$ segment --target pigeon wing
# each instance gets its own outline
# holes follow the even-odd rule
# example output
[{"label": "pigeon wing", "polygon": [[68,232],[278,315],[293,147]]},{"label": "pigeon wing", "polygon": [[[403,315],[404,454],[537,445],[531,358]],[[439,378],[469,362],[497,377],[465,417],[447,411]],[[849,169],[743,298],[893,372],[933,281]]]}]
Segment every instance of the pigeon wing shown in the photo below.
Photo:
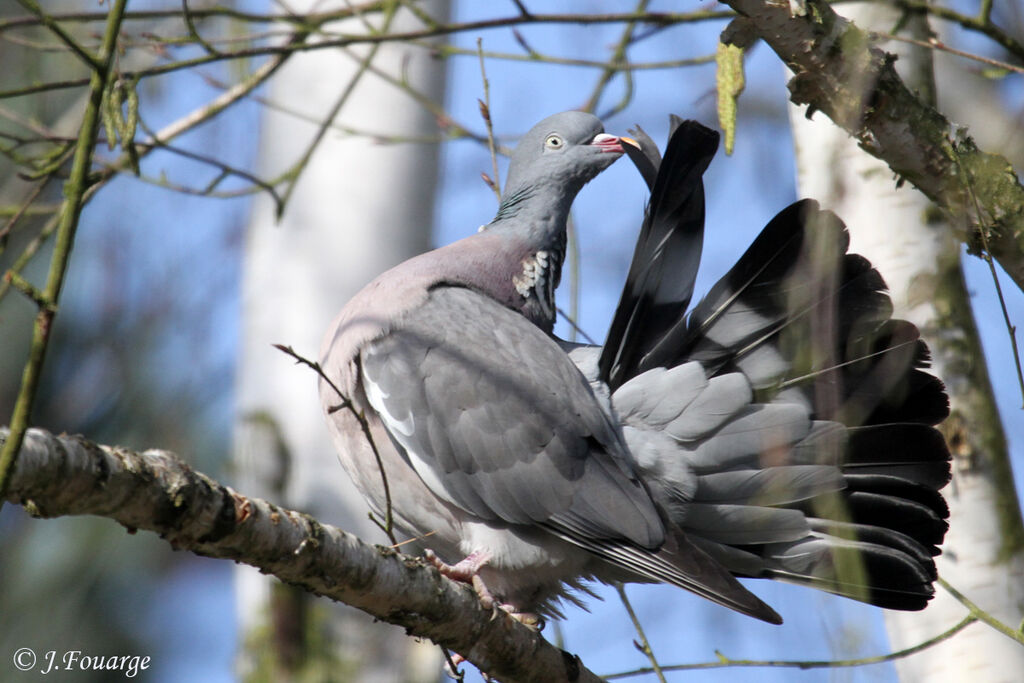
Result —
[{"label": "pigeon wing", "polygon": [[573,538],[625,539],[644,548],[657,548],[664,540],[663,524],[644,486],[636,478],[622,438],[594,396],[586,380],[553,340],[525,319],[487,297],[467,288],[442,286],[432,289],[424,305],[408,312],[386,336],[366,346],[361,354],[361,373],[368,400],[423,481],[438,496],[483,519],[513,524],[542,524]]}]

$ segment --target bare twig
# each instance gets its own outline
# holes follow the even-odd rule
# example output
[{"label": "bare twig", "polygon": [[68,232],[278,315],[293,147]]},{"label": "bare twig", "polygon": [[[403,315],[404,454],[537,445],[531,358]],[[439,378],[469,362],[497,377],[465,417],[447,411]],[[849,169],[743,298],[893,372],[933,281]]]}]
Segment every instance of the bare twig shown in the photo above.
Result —
[{"label": "bare twig", "polygon": [[[329,127],[353,92],[377,54],[381,43],[374,43],[366,56],[361,59],[355,74],[351,78],[323,120],[319,125],[316,133],[303,154],[289,172],[290,177],[282,198],[277,207],[276,216],[280,218],[302,174],[327,131]],[[383,25],[379,31],[375,31],[372,27],[368,27],[369,35],[386,35],[394,17],[395,7],[393,3],[386,9]]]},{"label": "bare twig", "polygon": [[[486,144],[487,140],[486,135],[476,133],[452,119],[442,105],[434,101],[428,96],[415,88],[408,82],[384,71],[369,63],[367,70],[374,75],[399,89],[407,95],[418,105],[435,117],[449,139],[456,138],[465,138]],[[349,50],[343,50],[343,54],[347,55],[353,59],[357,59]],[[499,145],[499,151],[504,152]]]},{"label": "bare twig", "polygon": [[204,49],[208,54],[215,55],[219,54],[219,51],[202,37],[199,33],[194,20],[192,12],[188,5],[188,0],[181,0],[182,8],[182,14],[190,37]]},{"label": "bare twig", "polygon": [[968,617],[982,622],[1011,639],[1024,645],[1024,632],[1021,628],[1015,629],[1000,621],[984,610],[948,583],[945,579],[940,576],[937,581],[949,594],[971,611]]},{"label": "bare twig", "polygon": [[[147,143],[145,147],[163,149],[176,155],[206,164],[219,170],[218,182],[226,176],[236,176],[247,181],[260,190],[268,194],[276,207],[280,208],[282,201],[272,183],[264,180],[240,168],[235,167],[208,156],[178,147],[162,139],[143,122],[140,117],[139,125],[150,137],[151,143]],[[196,191],[193,193],[211,197],[213,186],[209,185],[203,190]],[[177,187],[177,191],[189,192],[188,188]]]},{"label": "bare twig", "polygon": [[[292,56],[289,52],[266,62],[239,83],[229,88],[205,106],[195,110],[166,126],[150,139],[139,143],[148,150],[174,139],[214,117],[246,97],[268,79]],[[56,212],[22,251],[9,270],[19,272],[26,266],[57,228],[61,214]],[[111,179],[131,164],[125,155],[120,161],[94,173],[84,198],[86,202]],[[289,38],[290,43],[298,44],[307,39],[308,34],[298,33]],[[0,299],[8,292],[10,282],[0,282]]]},{"label": "bare twig", "polygon": [[573,331],[573,335],[569,341],[575,342],[575,335],[577,334],[581,335],[586,342],[593,345],[597,345],[597,342],[577,324],[573,316],[560,307],[556,307],[557,313],[569,324]]},{"label": "bare twig", "polygon": [[583,334],[586,339],[591,340],[589,336],[584,333],[577,323],[580,309],[581,263],[580,246],[573,213],[571,209],[566,224],[567,263],[569,274],[569,291],[570,299],[568,312],[562,312],[563,316],[571,326],[572,332],[569,339],[570,342],[576,342],[578,332]]},{"label": "bare twig", "polygon": [[[827,668],[844,668],[866,666],[901,659],[920,652],[951,638],[973,623],[979,621],[978,617],[970,615],[945,631],[914,646],[882,655],[869,657],[837,660],[754,660],[732,659],[716,651],[717,661],[690,664],[668,665],[661,666],[663,671],[682,671],[727,668],[789,668],[805,670]],[[643,668],[602,676],[607,680],[617,680],[651,673],[653,669]]]},{"label": "bare twig", "polygon": [[922,40],[883,32],[871,31],[869,35],[876,38],[901,42],[925,48],[941,51],[1011,72],[1024,74],[1024,67],[1011,64],[1007,62],[960,50],[947,45],[934,37],[927,40]]},{"label": "bare twig", "polygon": [[274,347],[293,358],[298,363],[309,367],[337,393],[341,401],[339,405],[331,407],[330,413],[346,408],[356,419],[373,452],[381,476],[385,498],[385,518],[382,524],[371,511],[369,517],[387,536],[395,548],[399,546],[394,534],[394,527],[391,492],[383,462],[365,416],[361,412],[357,411],[351,401],[325,373],[319,363],[310,360],[300,355],[290,346],[279,344],[273,344]]},{"label": "bare twig", "polygon": [[921,12],[940,19],[958,24],[964,28],[984,35],[1014,55],[1019,59],[1024,60],[1024,45],[1008,33],[990,21],[991,2],[988,11],[983,5],[978,17],[974,17],[962,14],[949,7],[929,2],[925,0],[874,0],[883,1],[900,9]]},{"label": "bare twig", "polygon": [[27,195],[0,230],[0,255],[4,251],[10,234],[15,226],[21,218],[29,212],[33,204],[47,184],[48,178],[41,180],[35,186]]},{"label": "bare twig", "polygon": [[98,58],[90,53],[82,46],[55,21],[53,17],[43,12],[35,0],[17,0],[21,5],[38,17],[41,22],[53,33],[78,57],[94,72],[107,70],[103,58]]},{"label": "bare twig", "polygon": [[[582,25],[613,24],[633,22],[660,25],[720,20],[734,16],[732,12],[710,11],[698,11],[689,13],[661,13],[657,12],[592,14],[555,14],[506,17],[459,23],[443,24],[412,31],[368,34],[346,34],[335,38],[290,45],[268,45],[204,55],[134,71],[124,71],[123,78],[149,78],[222,61],[243,60],[264,56],[326,49],[345,48],[357,45],[372,45],[384,43],[410,43],[418,40],[525,24],[575,24]],[[46,83],[34,84],[0,92],[0,99],[25,96],[40,92],[85,86],[88,82],[83,79],[67,79]],[[321,15],[307,15],[306,19],[317,28],[328,21]]]},{"label": "bare twig", "polygon": [[626,594],[624,585],[616,582],[615,587],[640,639],[640,642],[634,641],[634,645],[648,658],[651,663],[652,668],[661,683],[667,683],[662,669],[655,656],[641,624]]},{"label": "bare twig", "polygon": [[[621,36],[614,48],[607,67],[602,72],[591,94],[583,108],[586,111],[592,112],[596,110],[600,98],[614,76],[618,73],[623,72],[627,80],[627,85],[623,97],[617,105],[607,112],[602,114],[602,118],[609,116],[625,107],[632,95],[632,78],[626,56],[626,51],[631,42],[637,26],[636,22],[632,21],[626,23]],[[639,0],[634,13],[640,14],[644,13],[650,0]]]},{"label": "bare twig", "polygon": [[[29,242],[8,269],[7,273],[20,273],[28,263],[53,234],[60,222],[61,214],[58,209]],[[0,300],[8,293],[11,282],[6,277],[0,285]]]},{"label": "bare twig", "polygon": [[501,202],[501,186],[497,158],[497,154],[490,107],[490,87],[486,73],[482,38],[477,38],[477,44],[484,99],[478,101],[480,113],[484,121],[487,133],[487,142],[492,164],[492,181],[491,186],[499,203]]}]

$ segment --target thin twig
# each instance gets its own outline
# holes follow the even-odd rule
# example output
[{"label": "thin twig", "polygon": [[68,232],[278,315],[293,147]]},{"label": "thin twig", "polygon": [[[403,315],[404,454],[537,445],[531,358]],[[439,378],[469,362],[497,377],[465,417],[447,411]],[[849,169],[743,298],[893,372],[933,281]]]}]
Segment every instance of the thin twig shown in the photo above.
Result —
[{"label": "thin twig", "polygon": [[24,200],[11,215],[9,219],[0,230],[0,255],[4,252],[9,236],[20,219],[30,211],[32,205],[39,196],[49,181],[49,176],[37,182],[35,186],[27,195]]},{"label": "thin twig", "polygon": [[624,584],[616,582],[615,587],[640,639],[639,643],[634,640],[634,645],[648,658],[651,663],[654,672],[661,683],[667,683],[661,667],[655,656],[641,624],[626,594]]},{"label": "thin twig", "polygon": [[[204,155],[172,145],[168,142],[160,140],[154,132],[146,126],[140,116],[139,127],[148,134],[153,142],[152,147],[160,148],[179,156],[203,163],[218,169],[222,177],[233,175],[246,180],[259,189],[268,193],[279,211],[282,201],[272,184],[242,169],[238,168]],[[198,191],[194,193],[206,196],[212,196],[212,187],[208,187],[205,191]]]},{"label": "thin twig", "polygon": [[93,71],[100,71],[105,68],[102,61],[90,53],[82,46],[55,21],[53,17],[43,12],[35,0],[17,0],[21,5],[37,16],[44,25],[53,33],[77,56]]},{"label": "thin twig", "polygon": [[[247,96],[267,80],[291,57],[293,53],[284,53],[260,66],[241,82],[229,88],[205,106],[191,112],[161,129],[154,137],[138,144],[146,148],[146,152],[161,143],[172,140],[206,122]],[[54,232],[59,224],[60,213],[56,213],[22,251],[9,270],[19,272],[26,266]],[[85,195],[86,202],[109,181],[130,165],[127,155],[123,155],[121,161],[109,165],[95,173]],[[307,33],[296,33],[289,40],[289,44],[297,44],[309,38]],[[9,282],[3,280],[0,284],[0,300],[10,288]]]},{"label": "thin twig", "polygon": [[[576,342],[578,332],[582,332],[576,321],[578,320],[580,311],[581,287],[581,251],[573,213],[571,209],[566,224],[567,263],[569,271],[569,292],[570,300],[568,313],[562,313],[573,330],[569,338],[569,342]],[[589,336],[583,333],[585,338],[590,340]]]},{"label": "thin twig", "polygon": [[940,576],[937,581],[949,594],[971,611],[969,617],[982,622],[1011,639],[1024,645],[1024,630],[1020,629],[1016,630],[992,616],[990,613],[980,607],[948,583],[945,579]]},{"label": "thin twig", "polygon": [[[841,668],[857,667],[887,662],[903,658],[918,653],[952,637],[973,623],[978,622],[980,618],[971,614],[945,631],[914,646],[882,655],[861,658],[838,660],[742,660],[729,658],[716,650],[717,661],[663,666],[662,671],[681,671],[740,667],[788,668],[800,669]],[[602,676],[608,681],[653,673],[651,668],[643,668]]]},{"label": "thin twig", "polygon": [[993,0],[982,0],[979,11],[978,20],[982,25],[991,25],[991,14],[993,6]]},{"label": "thin twig", "polygon": [[1024,74],[1024,67],[1011,64],[1007,62],[960,50],[949,46],[936,38],[931,38],[927,40],[922,40],[883,32],[871,31],[868,35],[875,39],[879,38],[901,42],[925,48],[943,51],[967,59],[1008,71]]},{"label": "thin twig", "polygon": [[[476,133],[461,125],[452,118],[444,107],[400,78],[394,76],[370,64],[367,68],[369,72],[386,82],[398,88],[437,120],[449,139],[458,138],[466,138],[482,143],[486,143],[486,136]],[[354,60],[359,59],[348,50],[342,50],[342,53]],[[499,145],[499,152],[506,153],[506,151]]]},{"label": "thin twig", "polygon": [[0,106],[0,117],[4,118],[14,123],[31,131],[44,138],[48,138],[54,135],[53,131],[48,128],[38,121],[26,117],[19,112],[16,112],[6,107]]},{"label": "thin twig", "polygon": [[[483,52],[485,58],[503,61],[532,62],[547,65],[575,66],[598,69],[621,69],[622,65],[603,60],[567,57],[538,52],[523,40],[521,35],[516,39],[528,53],[524,54],[487,50]],[[660,70],[669,70],[681,67],[696,66],[713,63],[715,58],[714,54],[696,57],[644,62],[629,62],[629,71]],[[415,40],[414,45],[436,50],[445,56],[478,56],[478,51],[452,45],[430,46]]]},{"label": "thin twig", "polygon": [[[20,273],[59,226],[61,215],[59,208],[43,226],[40,230],[29,242],[8,269],[8,273]],[[0,299],[4,298],[9,290],[11,281],[5,278],[0,284]]]},{"label": "thin twig", "polygon": [[[374,130],[362,129],[340,123],[335,121],[330,124],[331,130],[353,137],[369,138],[376,144],[396,144],[403,143],[436,144],[442,142],[445,138],[438,134],[434,135],[399,136]],[[309,123],[320,124],[323,119],[261,95],[253,94],[249,99],[266,108]],[[223,90],[229,88],[228,84],[207,73],[197,71],[197,75],[205,82],[212,87]],[[483,138],[472,133],[457,124],[453,124],[456,130],[454,134],[448,137],[466,137],[483,141]]]},{"label": "thin twig", "polygon": [[[631,78],[629,74],[629,67],[626,57],[626,50],[632,40],[637,24],[633,21],[629,21],[624,28],[621,37],[614,47],[608,66],[602,72],[591,94],[583,108],[586,112],[594,112],[601,97],[614,75],[625,70],[628,80],[625,96],[628,100],[632,93]],[[639,14],[645,13],[650,0],[640,0],[634,13]],[[612,109],[612,113],[625,105],[621,102]]]},{"label": "thin twig", "polygon": [[[319,126],[316,133],[303,154],[290,171],[290,179],[276,211],[276,216],[280,218],[303,172],[307,167],[312,156],[320,144],[331,124],[346,103],[378,52],[381,43],[374,43],[364,58],[360,62],[355,73],[352,77]],[[368,29],[371,35],[386,34],[394,18],[395,9],[392,3],[386,11],[382,28],[377,32],[373,32],[372,27]]]},{"label": "thin twig", "polygon": [[[327,12],[304,15],[280,12],[272,13],[258,13],[241,11],[227,5],[222,5],[193,10],[192,14],[196,19],[225,18],[258,24],[281,23],[301,29],[306,29],[313,25],[350,18],[354,10],[346,8]],[[180,10],[137,10],[125,13],[124,22],[145,21],[180,18]],[[106,12],[68,12],[51,14],[53,20],[64,23],[79,23],[102,22],[107,18]],[[0,21],[0,33],[12,29],[37,26],[42,23],[36,16],[29,17],[12,17]],[[386,0],[379,0],[358,6],[361,11],[371,11],[382,6]]]},{"label": "thin twig", "polygon": [[520,0],[512,0],[512,1],[523,16],[528,17],[532,16],[528,9],[526,8],[524,3]]},{"label": "thin twig", "polygon": [[350,399],[341,390],[326,374],[319,363],[310,360],[300,355],[290,346],[274,343],[274,347],[293,358],[299,364],[306,365],[315,371],[338,395],[341,400],[339,405],[330,407],[329,413],[344,409],[348,409],[358,422],[365,437],[370,445],[381,474],[385,499],[385,519],[382,524],[372,513],[368,516],[388,537],[394,547],[398,544],[394,534],[391,492],[383,463],[365,415],[356,410]]},{"label": "thin twig", "polygon": [[987,264],[994,284],[1004,321],[1009,337],[1022,399],[1022,409],[1024,409],[1024,375],[1016,335],[1016,328],[1013,324],[1009,314],[997,272],[988,242],[988,234],[989,228],[984,222],[984,218],[978,198],[974,190],[974,177],[960,161],[959,156],[954,154],[958,166],[965,179],[965,184],[974,206],[978,222],[978,231],[982,244],[982,252],[980,256]]},{"label": "thin twig", "polygon": [[[617,12],[588,14],[566,13],[537,14],[527,13],[514,16],[450,24],[434,23],[433,28],[442,32],[461,31],[477,31],[517,25],[540,24],[567,24],[586,25],[635,21],[656,26],[665,26],[685,21],[709,19],[729,19],[737,16],[732,10],[700,10],[692,12],[651,12],[638,15],[633,12]],[[194,9],[191,14],[198,20],[216,17],[229,18],[260,25],[277,23],[290,25],[301,31],[312,31],[327,24],[338,22],[362,14],[381,12],[394,4],[393,0],[379,0],[359,5],[342,7],[336,10],[304,14],[283,12],[262,14],[241,11],[225,6]],[[103,21],[107,15],[101,12],[52,13],[51,18],[57,22],[78,23]],[[179,10],[140,10],[126,13],[125,21],[181,18]],[[41,25],[42,21],[36,16],[7,18],[0,20],[0,33],[13,29]]]},{"label": "thin twig", "polygon": [[9,284],[35,303],[38,309],[55,309],[54,305],[49,302],[41,291],[33,285],[16,271],[8,270],[3,277],[4,282]]},{"label": "thin twig", "polygon": [[570,314],[560,307],[556,307],[556,311],[572,329],[574,334],[568,341],[575,342],[575,334],[581,335],[588,344],[597,345],[597,342],[578,325]]},{"label": "thin twig", "polygon": [[[555,14],[507,17],[451,24],[443,24],[418,30],[390,33],[343,35],[337,38],[286,46],[278,45],[258,46],[229,52],[223,51],[214,55],[208,54],[175,62],[122,73],[124,78],[149,78],[222,61],[251,59],[262,56],[386,43],[408,43],[412,41],[526,24],[566,24],[591,25],[633,22],[661,25],[722,20],[736,15],[731,11],[697,11],[689,13],[630,12],[586,15],[580,14]],[[78,87],[88,84],[85,79],[68,79],[60,81],[31,85],[0,92],[0,99],[19,97],[46,91]],[[321,21],[318,15],[313,23]]]},{"label": "thin twig", "polygon": [[220,54],[218,50],[200,35],[194,21],[192,13],[188,5],[188,0],[181,0],[183,17],[190,37],[201,46],[209,54],[213,55]]},{"label": "thin twig", "polygon": [[491,186],[499,203],[501,202],[501,186],[497,159],[497,155],[490,106],[490,92],[489,83],[486,73],[482,44],[482,38],[477,37],[477,50],[481,75],[484,100],[478,100],[480,112],[486,126],[488,147],[492,164],[492,181]]},{"label": "thin twig", "polygon": [[877,2],[885,2],[905,11],[910,10],[918,12],[922,12],[934,17],[958,24],[964,28],[984,35],[1020,59],[1024,60],[1024,45],[1004,30],[989,21],[983,12],[982,18],[962,14],[949,7],[931,3],[927,0],[873,0]]}]

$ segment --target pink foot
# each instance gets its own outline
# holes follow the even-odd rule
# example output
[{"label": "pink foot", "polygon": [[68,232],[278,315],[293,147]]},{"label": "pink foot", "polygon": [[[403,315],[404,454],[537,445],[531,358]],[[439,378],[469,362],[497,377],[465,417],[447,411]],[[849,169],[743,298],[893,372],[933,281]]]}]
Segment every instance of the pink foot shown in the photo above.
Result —
[{"label": "pink foot", "polygon": [[438,569],[443,576],[465,583],[471,583],[481,567],[485,565],[490,558],[490,554],[482,551],[475,551],[455,565],[450,565],[441,560],[431,549],[426,549],[424,553],[425,559]]},{"label": "pink foot", "polygon": [[484,609],[491,610],[500,610],[529,628],[536,630],[543,630],[544,620],[538,614],[519,611],[515,605],[499,602],[490,591],[478,573],[480,568],[487,564],[490,558],[490,554],[482,551],[475,551],[455,565],[450,565],[441,560],[431,549],[425,549],[424,554],[426,560],[438,569],[441,574],[451,579],[472,585]]}]

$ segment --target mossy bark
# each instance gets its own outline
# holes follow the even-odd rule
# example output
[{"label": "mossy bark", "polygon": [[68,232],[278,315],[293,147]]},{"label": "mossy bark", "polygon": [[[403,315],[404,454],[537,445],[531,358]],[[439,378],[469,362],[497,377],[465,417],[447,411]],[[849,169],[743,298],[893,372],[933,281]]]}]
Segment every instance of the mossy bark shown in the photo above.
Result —
[{"label": "mossy bark", "polygon": [[869,34],[837,14],[824,0],[808,0],[806,16],[793,16],[789,3],[760,0],[723,0],[739,13],[794,73],[789,85],[793,103],[807,106],[809,114],[820,110],[850,135],[863,150],[885,162],[900,179],[914,185],[948,214],[950,226],[957,230],[958,239],[977,250],[981,242],[979,231],[985,229],[988,250],[1020,288],[1024,289],[1024,189],[1006,158],[979,150],[973,140],[904,84],[894,66],[895,58],[875,47]]}]

